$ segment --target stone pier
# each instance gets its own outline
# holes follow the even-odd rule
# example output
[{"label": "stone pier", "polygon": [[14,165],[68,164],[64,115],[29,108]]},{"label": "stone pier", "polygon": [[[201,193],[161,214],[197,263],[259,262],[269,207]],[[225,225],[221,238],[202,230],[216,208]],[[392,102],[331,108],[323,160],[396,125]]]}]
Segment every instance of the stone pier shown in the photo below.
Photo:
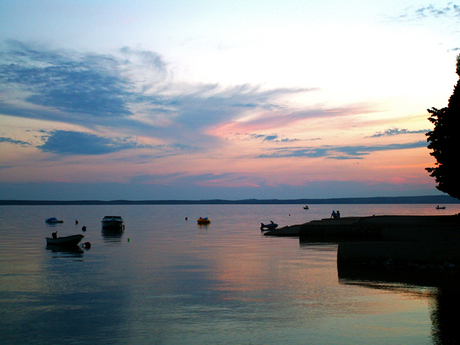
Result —
[{"label": "stone pier", "polygon": [[325,219],[312,221],[308,223],[281,228],[266,232],[265,236],[297,236],[302,243],[315,242],[339,243],[337,259],[339,264],[389,263],[423,265],[460,265],[460,215],[446,216],[391,216],[348,217],[337,219]]}]

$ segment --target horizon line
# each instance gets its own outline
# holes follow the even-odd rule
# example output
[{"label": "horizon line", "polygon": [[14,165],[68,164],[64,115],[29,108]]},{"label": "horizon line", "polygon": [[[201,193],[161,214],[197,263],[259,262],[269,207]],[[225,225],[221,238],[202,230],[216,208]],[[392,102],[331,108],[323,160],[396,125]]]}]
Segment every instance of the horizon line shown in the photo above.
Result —
[{"label": "horizon line", "polygon": [[125,199],[109,200],[95,200],[91,199],[83,200],[34,200],[14,199],[0,200],[0,205],[111,205],[142,205],[140,204],[163,205],[196,204],[414,204],[419,203],[423,204],[434,203],[460,203],[460,200],[447,195],[427,195],[423,196],[395,196],[373,197],[358,197],[318,198],[277,199],[256,199],[256,198],[232,200],[224,199],[206,199],[182,200],[178,199],[160,200],[129,200]]}]

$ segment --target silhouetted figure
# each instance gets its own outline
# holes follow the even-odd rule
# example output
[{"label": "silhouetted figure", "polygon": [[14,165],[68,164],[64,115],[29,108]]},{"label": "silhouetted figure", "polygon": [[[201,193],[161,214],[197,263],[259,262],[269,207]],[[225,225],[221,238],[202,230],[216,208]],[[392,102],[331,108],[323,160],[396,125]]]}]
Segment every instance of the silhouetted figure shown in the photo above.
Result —
[{"label": "silhouetted figure", "polygon": [[340,219],[340,212],[338,209],[336,213],[338,219],[339,217]]},{"label": "silhouetted figure", "polygon": [[336,214],[335,210],[333,210],[331,215],[331,219],[332,218],[336,219],[337,217],[337,212]]},{"label": "silhouetted figure", "polygon": [[52,238],[55,239],[57,238],[57,231],[52,233]]}]

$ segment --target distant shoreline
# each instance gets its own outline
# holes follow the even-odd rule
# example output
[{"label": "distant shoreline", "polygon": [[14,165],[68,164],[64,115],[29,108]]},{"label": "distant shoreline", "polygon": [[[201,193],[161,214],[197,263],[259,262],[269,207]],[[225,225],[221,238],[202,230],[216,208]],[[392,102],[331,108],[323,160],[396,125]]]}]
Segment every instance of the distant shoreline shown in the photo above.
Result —
[{"label": "distant shoreline", "polygon": [[220,199],[198,200],[112,200],[110,201],[96,200],[0,200],[0,206],[17,205],[75,205],[214,205],[240,205],[251,204],[255,205],[286,204],[300,204],[304,205],[323,204],[440,204],[459,204],[460,200],[446,195],[440,195],[438,196],[413,196],[391,197],[372,197],[350,198],[301,199],[253,199],[231,200]]}]

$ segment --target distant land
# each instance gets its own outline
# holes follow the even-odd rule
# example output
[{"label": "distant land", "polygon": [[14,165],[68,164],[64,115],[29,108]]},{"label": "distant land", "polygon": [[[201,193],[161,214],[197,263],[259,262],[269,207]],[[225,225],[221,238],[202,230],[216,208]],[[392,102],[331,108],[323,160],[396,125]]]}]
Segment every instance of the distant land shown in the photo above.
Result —
[{"label": "distant land", "polygon": [[434,204],[438,205],[447,204],[455,204],[460,203],[459,199],[453,198],[447,195],[431,196],[411,196],[389,197],[373,197],[351,198],[304,199],[254,199],[232,200],[219,199],[201,200],[113,200],[109,201],[97,200],[72,200],[68,201],[62,200],[0,200],[0,205],[186,205],[203,204],[207,205],[214,204],[299,204],[307,205],[318,204]]}]

